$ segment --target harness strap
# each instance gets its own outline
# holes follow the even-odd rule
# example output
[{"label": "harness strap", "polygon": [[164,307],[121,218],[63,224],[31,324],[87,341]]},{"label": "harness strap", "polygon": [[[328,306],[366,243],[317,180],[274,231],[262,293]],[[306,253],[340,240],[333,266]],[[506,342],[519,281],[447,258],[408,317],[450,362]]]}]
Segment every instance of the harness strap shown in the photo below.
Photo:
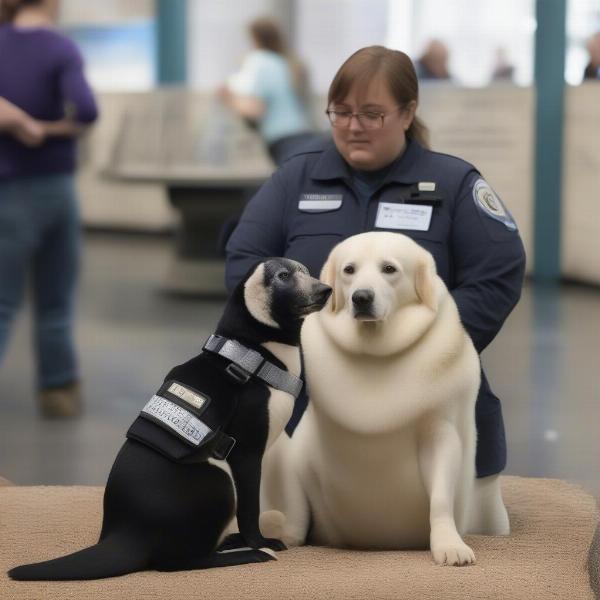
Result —
[{"label": "harness strap", "polygon": [[[228,359],[232,363],[225,369],[229,374],[242,383],[246,383],[251,376],[255,376],[274,388],[288,393],[297,398],[303,386],[303,381],[294,375],[268,361],[257,351],[248,348],[236,340],[226,338],[221,336],[211,335],[205,343],[203,349]],[[234,365],[240,369],[231,368]]]}]

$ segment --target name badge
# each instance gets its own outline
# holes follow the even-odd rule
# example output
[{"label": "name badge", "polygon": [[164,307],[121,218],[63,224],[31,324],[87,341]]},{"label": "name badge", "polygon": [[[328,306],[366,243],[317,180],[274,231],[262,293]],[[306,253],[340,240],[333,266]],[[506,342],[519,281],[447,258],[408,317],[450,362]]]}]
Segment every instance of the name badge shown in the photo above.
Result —
[{"label": "name badge", "polygon": [[154,395],[141,411],[159,421],[178,434],[193,444],[199,446],[201,442],[212,430],[191,413],[174,403],[160,396]]},{"label": "name badge", "polygon": [[422,231],[428,231],[430,226],[433,208],[432,206],[425,205],[403,204],[381,202],[378,207],[375,225],[376,228]]},{"label": "name badge", "polygon": [[[173,395],[189,404],[197,409],[202,409],[209,400],[196,392],[177,382],[170,382],[165,390]],[[160,394],[164,388],[161,388]]]},{"label": "name badge", "polygon": [[306,193],[301,195],[298,205],[298,209],[304,212],[323,212],[336,210],[341,207],[343,198],[342,194],[318,194]]}]

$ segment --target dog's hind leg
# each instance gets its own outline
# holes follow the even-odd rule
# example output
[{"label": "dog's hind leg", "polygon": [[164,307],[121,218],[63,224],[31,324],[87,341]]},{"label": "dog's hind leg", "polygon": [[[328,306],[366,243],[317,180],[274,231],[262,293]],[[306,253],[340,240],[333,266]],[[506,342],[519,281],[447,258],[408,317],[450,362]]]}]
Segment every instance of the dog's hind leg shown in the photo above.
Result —
[{"label": "dog's hind leg", "polygon": [[484,535],[508,535],[510,532],[510,525],[509,518],[502,497],[499,478],[498,474],[476,479],[474,489],[472,517],[468,533]]},{"label": "dog's hind leg", "polygon": [[281,539],[286,546],[299,546],[305,543],[310,523],[310,510],[308,500],[302,486],[297,469],[290,457],[290,440],[284,433],[275,443],[272,450],[266,452],[263,462],[264,475],[261,488],[261,505],[260,528],[264,535]]}]

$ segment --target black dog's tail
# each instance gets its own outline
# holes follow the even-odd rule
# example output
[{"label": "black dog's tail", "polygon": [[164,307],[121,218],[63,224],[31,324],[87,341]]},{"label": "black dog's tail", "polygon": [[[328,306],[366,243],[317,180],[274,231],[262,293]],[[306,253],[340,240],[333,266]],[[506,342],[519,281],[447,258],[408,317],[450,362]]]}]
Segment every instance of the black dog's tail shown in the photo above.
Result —
[{"label": "black dog's tail", "polygon": [[140,546],[113,536],[102,540],[96,545],[63,557],[43,562],[20,566],[12,569],[7,574],[16,581],[88,580],[118,576],[152,568],[164,571],[199,569],[205,569],[271,561],[276,559],[275,553],[267,548],[258,549],[244,548],[213,553],[208,556],[193,558],[188,561],[177,560],[172,566],[164,565],[151,565],[149,559]]},{"label": "black dog's tail", "polygon": [[142,548],[115,536],[109,536],[95,545],[69,555],[48,561],[16,567],[10,570],[8,574],[13,580],[26,581],[53,580],[84,580],[104,578],[122,575],[149,568],[149,560]]}]

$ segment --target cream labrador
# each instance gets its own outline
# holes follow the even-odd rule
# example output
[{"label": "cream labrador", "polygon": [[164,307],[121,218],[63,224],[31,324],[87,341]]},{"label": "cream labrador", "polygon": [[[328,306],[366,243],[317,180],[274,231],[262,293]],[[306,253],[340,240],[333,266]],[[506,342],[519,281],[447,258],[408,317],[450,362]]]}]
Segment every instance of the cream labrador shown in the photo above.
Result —
[{"label": "cream labrador", "polygon": [[509,524],[497,476],[475,480],[475,403],[480,382],[480,359],[461,323],[455,303],[436,271],[433,256],[409,238],[397,233],[370,232],[348,238],[333,249],[321,273],[321,279],[335,290],[324,309],[307,317],[301,333],[310,403],[291,439],[282,435],[263,459],[262,509],[261,527],[272,537],[279,537],[290,546],[308,543],[352,548],[411,549],[430,547],[435,564],[464,565],[475,563],[474,553],[461,537],[466,532],[496,535],[509,533]]}]

